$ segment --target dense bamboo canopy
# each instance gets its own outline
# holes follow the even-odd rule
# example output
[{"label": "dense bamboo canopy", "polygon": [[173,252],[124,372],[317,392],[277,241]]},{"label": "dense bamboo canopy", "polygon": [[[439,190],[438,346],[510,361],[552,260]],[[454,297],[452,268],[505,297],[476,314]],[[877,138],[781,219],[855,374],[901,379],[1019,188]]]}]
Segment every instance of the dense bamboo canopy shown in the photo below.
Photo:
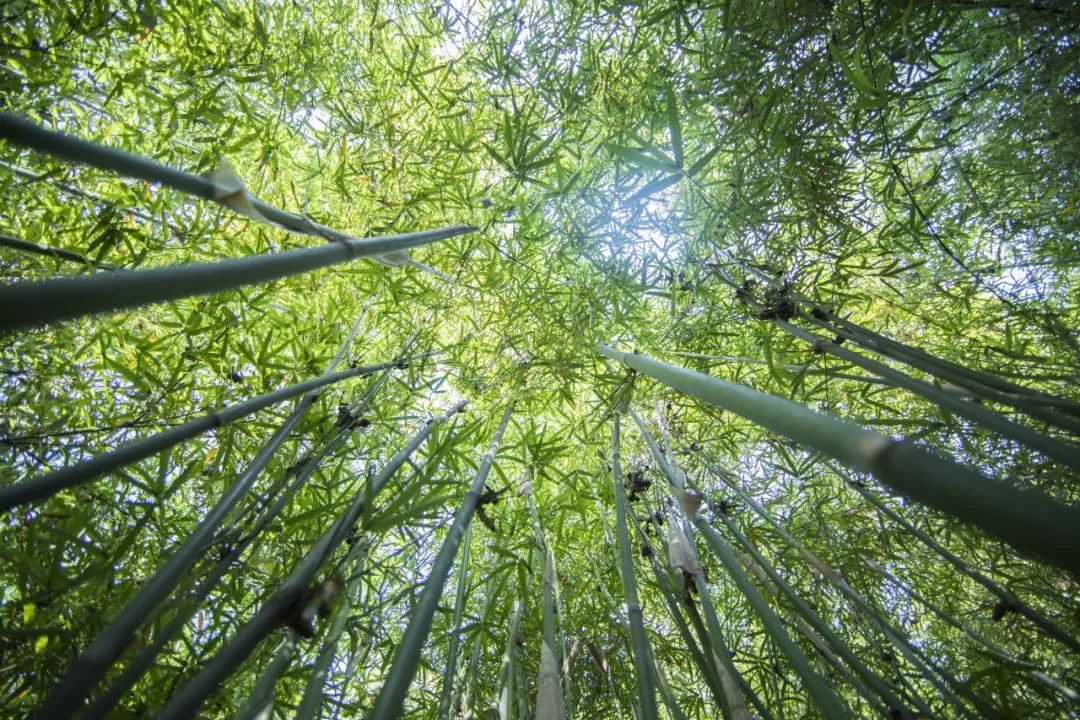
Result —
[{"label": "dense bamboo canopy", "polygon": [[0,7],[0,700],[3,717],[573,718],[1063,718],[1080,714],[1080,13],[1068,0],[715,0],[446,0],[287,1],[9,0]]}]

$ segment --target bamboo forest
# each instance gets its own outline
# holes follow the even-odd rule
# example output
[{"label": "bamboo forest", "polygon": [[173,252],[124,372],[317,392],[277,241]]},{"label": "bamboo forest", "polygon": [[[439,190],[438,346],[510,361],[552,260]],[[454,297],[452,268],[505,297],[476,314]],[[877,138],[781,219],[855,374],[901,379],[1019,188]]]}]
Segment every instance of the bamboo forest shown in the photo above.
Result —
[{"label": "bamboo forest", "polygon": [[702,720],[1080,718],[1080,4],[1061,0],[0,0],[0,719]]}]

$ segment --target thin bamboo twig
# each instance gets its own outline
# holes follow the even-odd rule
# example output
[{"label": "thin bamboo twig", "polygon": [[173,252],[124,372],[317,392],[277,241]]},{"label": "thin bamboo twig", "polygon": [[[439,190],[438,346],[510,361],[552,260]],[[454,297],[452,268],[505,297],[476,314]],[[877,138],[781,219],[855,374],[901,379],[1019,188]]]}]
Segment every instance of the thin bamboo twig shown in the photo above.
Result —
[{"label": "thin bamboo twig", "polygon": [[420,429],[410,440],[384,467],[364,491],[359,492],[345,511],[319,539],[279,587],[248,622],[171,698],[158,715],[158,720],[182,720],[194,716],[204,701],[250,654],[266,637],[286,619],[286,615],[299,599],[305,595],[314,576],[334,551],[345,539],[363,513],[368,503],[374,500],[396,472],[437,427],[446,422],[464,407],[466,401],[461,401]]},{"label": "thin bamboo twig", "polygon": [[466,528],[470,523],[513,411],[512,403],[506,409],[487,451],[484,455],[476,476],[466,494],[465,499],[450,528],[411,616],[407,627],[395,650],[385,681],[368,716],[374,720],[395,720],[400,716],[409,687],[415,675],[421,651],[429,633],[434,614]]},{"label": "thin bamboo twig", "polygon": [[600,344],[598,351],[679,391],[752,420],[767,429],[823,452],[861,471],[870,472],[893,489],[927,505],[962,519],[1017,548],[1064,569],[1080,573],[1080,508],[1058,502],[1038,491],[1021,489],[1009,483],[993,480],[954,462],[928,452],[909,442],[894,440],[833,416],[820,414],[794,402],[637,354],[621,352]]},{"label": "thin bamboo twig", "polygon": [[[296,396],[316,391],[344,380],[370,374],[399,365],[400,361],[360,367],[315,378],[279,389],[218,410],[183,424],[169,428],[153,435],[126,443],[111,451],[102,453],[86,461],[51,472],[37,475],[24,481],[0,488],[0,512],[10,510],[16,506],[44,499],[62,490],[89,482],[109,472],[160,452],[213,429],[227,425],[265,408]],[[308,406],[314,401],[313,397],[303,402]]]},{"label": "thin bamboo twig", "polygon": [[655,720],[658,716],[651,666],[651,653],[644,625],[642,611],[637,592],[627,524],[626,498],[620,458],[620,413],[614,413],[612,429],[612,467],[616,513],[616,522],[621,574],[628,614],[629,630],[633,645],[635,673],[642,720]]},{"label": "thin bamboo twig", "polygon": [[237,711],[232,720],[264,720],[270,716],[276,691],[276,683],[280,676],[291,662],[296,649],[296,640],[294,635],[290,634],[283,639],[274,653],[271,661],[260,675],[258,679],[242,705]]}]

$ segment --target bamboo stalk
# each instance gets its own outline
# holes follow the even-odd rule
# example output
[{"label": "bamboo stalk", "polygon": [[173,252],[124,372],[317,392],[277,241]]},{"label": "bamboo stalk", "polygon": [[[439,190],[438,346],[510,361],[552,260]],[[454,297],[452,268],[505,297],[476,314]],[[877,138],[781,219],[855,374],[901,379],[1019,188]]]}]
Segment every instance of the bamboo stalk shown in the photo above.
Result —
[{"label": "bamboo stalk", "polygon": [[[141,156],[117,150],[55,131],[48,130],[32,122],[9,113],[0,113],[0,137],[13,144],[79,164],[88,165],[123,176],[163,185],[191,196],[220,203],[226,207],[296,233],[317,236],[334,242],[351,242],[357,238],[312,221],[306,217],[281,210],[252,197],[241,187],[222,188],[221,183],[212,177],[195,175],[160,164]],[[242,191],[250,207],[245,214],[235,201],[234,195]]]},{"label": "bamboo stalk", "polygon": [[[104,630],[97,635],[50,693],[38,714],[44,718],[69,718],[79,710],[96,685],[133,639],[138,629],[175,587],[182,577],[206,550],[207,543],[235,505],[244,497],[273,456],[315,401],[317,395],[310,392],[305,395],[263,448],[182,543]],[[394,366],[392,363],[345,371],[355,377],[361,369],[368,373]],[[327,379],[341,379],[341,373],[319,378],[325,386]],[[321,386],[310,380],[308,390]]]},{"label": "bamboo stalk", "polygon": [[458,225],[397,235],[342,240],[318,246],[277,253],[269,253],[207,263],[186,264],[141,271],[117,271],[112,273],[29,282],[0,287],[0,332],[31,328],[63,320],[193,296],[217,293],[298,274],[363,257],[382,255],[424,245],[473,231],[471,226]]},{"label": "bamboo stalk", "polygon": [[[1078,424],[1056,413],[1047,413],[1046,408],[1051,407],[1080,418],[1080,403],[1068,399],[1055,397],[1040,391],[1018,385],[989,372],[972,369],[894,340],[836,315],[789,287],[787,293],[807,309],[812,323],[850,339],[868,349],[927,372],[996,401],[1008,404],[1054,424],[1064,423],[1075,432]],[[774,289],[781,288],[776,280],[752,266],[743,266],[757,277]],[[724,277],[725,281],[734,288],[739,288],[732,279]]]},{"label": "bamboo stalk", "polygon": [[52,247],[2,234],[0,234],[0,246],[26,253],[35,254],[76,263],[86,267],[91,267],[103,270],[111,271],[119,269],[116,265],[95,260],[85,255],[65,249]]},{"label": "bamboo stalk", "polygon": [[795,337],[809,343],[815,348],[860,367],[897,386],[905,389],[943,408],[980,425],[989,430],[1013,439],[1075,469],[1080,471],[1080,447],[1021,425],[994,411],[891,368],[777,318],[773,318],[773,323]]},{"label": "bamboo stalk", "polygon": [[[834,585],[858,612],[874,624],[890,642],[920,673],[933,686],[967,718],[976,717],[959,696],[964,695],[983,711],[987,710],[985,701],[969,691],[950,674],[933,665],[915,646],[901,630],[895,627],[884,618],[846,582],[843,576],[802,545],[765,512],[762,508],[760,514],[778,529],[782,537],[797,550],[820,575]],[[706,468],[723,478],[724,473],[706,463]],[[913,702],[928,710],[917,696],[913,696]],[[757,509],[757,503],[751,503]]]},{"label": "bamboo stalk", "polygon": [[[787,632],[781,620],[765,599],[739,564],[730,546],[697,512],[688,513],[687,519],[700,533],[709,547],[725,567],[735,584],[746,599],[769,635],[786,657],[802,681],[809,696],[825,718],[850,718],[852,714],[812,666],[809,659]],[[638,415],[631,410],[631,415],[668,482],[677,501],[680,493],[686,494],[684,476],[669,461],[660,450],[647,427]],[[698,581],[699,588],[705,584],[702,576]]]},{"label": "bamboo stalk", "polygon": [[1080,508],[1060,503],[1037,491],[1021,489],[1009,483],[993,480],[954,462],[932,454],[908,442],[894,440],[829,415],[820,414],[794,402],[637,354],[621,352],[600,344],[600,352],[679,391],[752,420],[767,429],[811,447],[865,472],[870,472],[893,489],[927,505],[962,519],[1024,551],[1066,570],[1080,573]]},{"label": "bamboo stalk", "polygon": [[711,692],[715,703],[727,718],[727,703],[724,697],[724,692],[715,663],[715,655],[711,652],[703,652],[690,630],[671,589],[669,578],[664,574],[656,557],[656,552],[643,529],[639,525],[639,520],[629,504],[626,509],[637,530],[640,542],[649,549],[649,558],[655,582],[669,609],[669,613],[689,652]]},{"label": "bamboo stalk", "polygon": [[[0,488],[0,513],[16,506],[44,499],[64,489],[84,484],[120,467],[148,457],[213,429],[227,425],[272,405],[305,393],[313,393],[322,388],[344,380],[370,374],[399,365],[400,361],[359,367],[319,377],[272,391],[233,405],[225,407],[196,419],[149,436],[123,444],[114,450],[105,452],[83,462],[48,473],[39,474],[24,481]],[[317,394],[302,401],[305,410],[314,400]]]},{"label": "bamboo stalk", "polygon": [[361,554],[368,552],[369,542],[360,541],[353,544],[341,564],[345,581],[344,586],[341,591],[341,600],[334,612],[327,635],[309,673],[302,698],[296,712],[296,720],[316,720],[320,717],[324,696],[324,686],[328,673],[337,653],[338,644],[344,632],[350,616],[355,594],[359,584],[353,577],[357,565],[362,565]]},{"label": "bamboo stalk", "polygon": [[[779,574],[776,569],[769,564],[747,537],[743,534],[727,516],[721,515],[722,520],[735,539],[749,554],[754,564],[777,589],[790,600],[800,615],[843,659],[854,671],[885,703],[884,717],[913,719],[913,715],[888,682],[868,668],[851,648],[842,640],[836,634],[820,616]],[[874,703],[877,697],[863,695],[869,702]]]},{"label": "bamboo stalk", "polygon": [[251,653],[270,633],[282,623],[290,609],[307,591],[314,576],[359,520],[369,502],[373,501],[395,473],[438,426],[446,422],[464,407],[465,402],[461,401],[420,429],[369,484],[368,488],[356,495],[348,508],[319,539],[285,580],[249,621],[171,698],[158,715],[158,720],[182,720],[194,716],[204,701]]},{"label": "bamboo stalk", "polygon": [[[350,429],[346,427],[338,430],[320,450],[304,462],[287,489],[282,493],[279,488],[269,494],[276,500],[246,533],[236,539],[230,551],[219,560],[169,622],[155,634],[154,638],[128,665],[117,679],[113,681],[103,696],[92,702],[83,715],[81,720],[98,720],[106,715],[153,664],[155,659],[168,642],[183,626],[198,606],[220,582],[235,563],[307,481],[325,458],[341,440],[350,434]],[[366,309],[366,305],[354,322],[323,375],[329,375],[340,364],[357,333]],[[386,368],[380,378],[376,380],[358,403],[354,402],[350,411],[355,415],[364,411],[390,375],[391,368]],[[289,477],[287,472],[282,477],[283,481]],[[411,339],[406,344],[406,350],[411,344]]]},{"label": "bamboo stalk", "polygon": [[453,622],[453,629],[449,635],[448,642],[446,670],[443,680],[436,717],[440,720],[451,720],[451,705],[457,671],[457,661],[460,644],[461,628],[469,577],[469,565],[472,524],[466,530],[463,542],[462,558],[458,565],[458,585],[456,595]]},{"label": "bamboo stalk", "polygon": [[[692,541],[694,528],[684,519],[684,532],[691,540],[687,549],[697,570],[692,575],[705,618],[704,624],[693,602],[684,602],[687,612],[694,624],[706,653],[711,654],[723,691],[723,704],[721,710],[725,717],[731,720],[750,720],[751,716],[743,695],[749,697],[762,717],[771,718],[771,712],[739,673],[732,660],[732,654],[725,640],[711,596],[711,592],[701,569],[696,547]],[[646,510],[654,520],[654,527],[659,538],[663,538],[662,531],[646,498],[642,498],[646,501]],[[670,559],[670,544],[665,540],[661,540]]]},{"label": "bamboo stalk", "polygon": [[295,651],[296,643],[295,637],[291,634],[284,637],[273,655],[271,661],[260,676],[249,694],[234,716],[233,720],[264,720],[270,717],[276,692],[276,682],[291,662]]},{"label": "bamboo stalk", "polygon": [[421,651],[429,633],[433,617],[466,527],[470,522],[490,471],[513,409],[512,404],[505,411],[489,447],[483,458],[475,478],[466,494],[464,502],[449,530],[418,600],[404,634],[396,647],[384,686],[380,689],[368,718],[380,720],[395,720],[400,716],[409,687],[415,675]]},{"label": "bamboo stalk", "polygon": [[639,702],[643,720],[655,720],[658,716],[651,666],[651,653],[644,625],[642,611],[637,592],[627,525],[626,499],[620,457],[620,415],[616,412],[613,419],[612,434],[612,465],[616,513],[616,521],[621,574],[628,614],[629,628],[633,646],[635,672]]}]

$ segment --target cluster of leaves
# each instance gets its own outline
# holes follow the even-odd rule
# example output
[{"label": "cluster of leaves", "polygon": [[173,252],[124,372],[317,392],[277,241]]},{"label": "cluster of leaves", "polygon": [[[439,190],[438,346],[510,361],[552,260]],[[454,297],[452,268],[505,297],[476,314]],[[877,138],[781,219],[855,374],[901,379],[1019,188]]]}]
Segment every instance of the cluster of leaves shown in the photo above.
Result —
[{"label": "cluster of leaves", "polygon": [[[815,0],[639,3],[490,0],[231,4],[88,0],[76,5],[15,0],[0,10],[0,100],[5,111],[200,174],[227,160],[259,198],[358,236],[470,222],[480,231],[422,249],[416,257],[451,278],[362,262],[218,296],[195,298],[0,338],[0,481],[11,482],[323,370],[358,313],[364,321],[348,357],[356,363],[389,360],[408,346],[434,355],[397,373],[337,449],[126,700],[135,715],[157,708],[252,612],[417,424],[459,396],[471,400],[467,417],[438,434],[363,522],[375,544],[327,691],[346,713],[367,710],[451,515],[506,402],[517,409],[490,486],[513,489],[484,510],[496,529],[474,528],[460,674],[476,709],[495,700],[514,598],[526,603],[515,646],[523,697],[531,696],[540,655],[539,567],[532,567],[533,523],[518,485],[529,470],[546,537],[558,560],[563,653],[577,645],[605,651],[608,670],[579,651],[568,697],[597,716],[626,717],[634,695],[628,642],[613,619],[621,592],[610,532],[609,411],[627,401],[670,429],[674,452],[766,555],[881,676],[906,680],[945,713],[941,699],[771,531],[700,470],[702,453],[743,476],[743,486],[934,658],[1011,717],[1057,717],[1061,699],[987,654],[860,561],[868,555],[949,613],[1065,684],[1080,685],[1074,659],[946,566],[805,452],[743,421],[628,376],[596,356],[595,342],[618,343],[908,437],[993,473],[1077,501],[1066,470],[807,346],[753,313],[721,278],[755,267],[858,321],[907,343],[1066,397],[1080,398],[1078,337],[1080,16],[1068,2],[876,2]],[[3,627],[1,698],[19,711],[35,707],[76,655],[185,536],[288,412],[278,407],[0,520],[0,623]],[[312,243],[163,189],[2,146],[0,232],[131,270],[276,251]],[[897,511],[1065,627],[1078,630],[1076,580],[1021,558],[975,532],[910,505]],[[810,714],[806,696],[721,568],[706,563],[738,669],[780,717]],[[363,380],[325,392],[232,521],[240,528],[275,483],[341,425],[340,409],[367,390]],[[715,716],[643,563],[638,576],[655,653],[688,717]],[[88,271],[77,264],[0,247],[0,280],[14,282]],[[425,717],[435,715],[447,644],[428,647],[409,702]],[[214,697],[211,714],[230,715],[272,653],[269,643]],[[306,682],[306,663],[296,662],[279,682],[278,707],[294,708]],[[624,460],[661,487],[638,437],[629,436]],[[783,298],[746,284],[746,291],[789,314]],[[135,642],[143,646],[174,609],[171,604]],[[450,611],[436,618],[435,640],[452,632]],[[841,677],[832,678],[844,700],[863,706]],[[192,571],[192,585],[215,558]]]}]

